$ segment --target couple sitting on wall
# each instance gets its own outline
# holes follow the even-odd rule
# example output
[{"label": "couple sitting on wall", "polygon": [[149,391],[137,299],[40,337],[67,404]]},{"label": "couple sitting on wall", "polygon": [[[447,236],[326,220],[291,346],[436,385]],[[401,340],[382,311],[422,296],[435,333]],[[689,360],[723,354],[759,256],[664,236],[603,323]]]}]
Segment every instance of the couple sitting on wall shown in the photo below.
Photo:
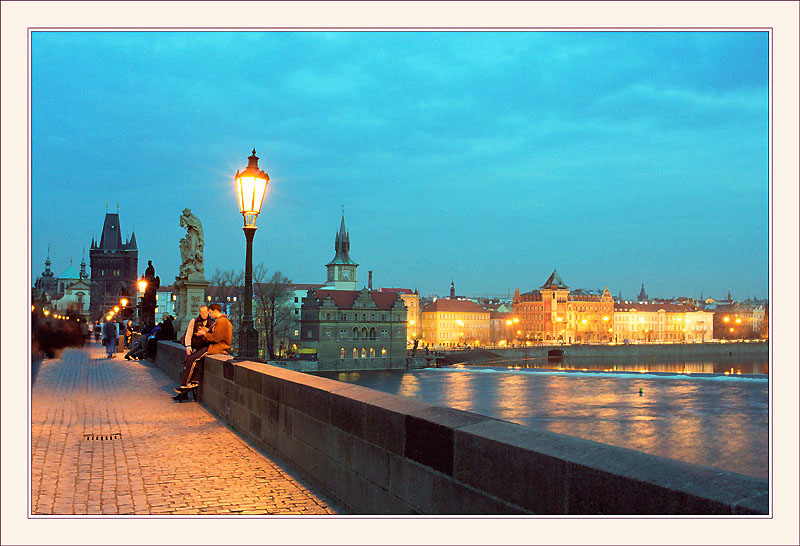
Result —
[{"label": "couple sitting on wall", "polygon": [[203,305],[199,307],[199,316],[191,320],[183,337],[183,342],[186,347],[186,356],[184,360],[184,368],[180,386],[174,389],[177,395],[172,398],[178,401],[187,399],[187,392],[199,386],[197,381],[200,361],[206,354],[227,354],[231,346],[232,336],[232,326],[226,315],[222,313],[221,306],[216,303],[209,306]]}]

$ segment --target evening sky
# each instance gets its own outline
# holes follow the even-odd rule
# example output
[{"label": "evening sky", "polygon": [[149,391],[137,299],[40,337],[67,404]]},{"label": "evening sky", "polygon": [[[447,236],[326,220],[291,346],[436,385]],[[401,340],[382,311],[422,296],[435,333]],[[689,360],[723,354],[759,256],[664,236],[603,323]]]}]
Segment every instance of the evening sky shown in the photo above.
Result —
[{"label": "evening sky", "polygon": [[769,38],[766,32],[386,32],[33,32],[31,53],[32,159],[31,212],[32,281],[43,271],[48,245],[56,276],[72,262],[76,269],[94,234],[99,239],[105,211],[119,211],[125,236],[135,227],[141,273],[150,258],[165,285],[179,272],[180,210],[190,207],[204,224],[206,273],[244,267],[244,241],[232,181],[254,147],[271,179],[254,244],[255,259],[299,282],[324,282],[343,205],[361,285],[366,285],[368,270],[374,270],[375,286],[417,287],[422,294],[446,294],[452,278],[463,295],[505,294],[538,288],[555,267],[570,287],[603,288],[634,298],[643,281],[650,296],[725,296],[729,288],[736,299],[767,296],[769,236]]}]

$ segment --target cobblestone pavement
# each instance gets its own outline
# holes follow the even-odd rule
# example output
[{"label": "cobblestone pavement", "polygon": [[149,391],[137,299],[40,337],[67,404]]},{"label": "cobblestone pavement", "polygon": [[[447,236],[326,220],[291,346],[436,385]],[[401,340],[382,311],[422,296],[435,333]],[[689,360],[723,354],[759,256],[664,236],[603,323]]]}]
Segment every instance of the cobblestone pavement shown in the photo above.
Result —
[{"label": "cobblestone pavement", "polygon": [[[43,361],[32,390],[31,411],[31,510],[34,514],[331,514],[339,511],[291,475],[284,466],[257,451],[214,417],[202,405],[192,402],[177,404],[171,400],[173,383],[162,372],[146,362],[125,361],[120,354],[109,360],[98,343],[83,349],[68,349],[57,359]],[[91,435],[121,434],[118,439],[85,439]]]}]

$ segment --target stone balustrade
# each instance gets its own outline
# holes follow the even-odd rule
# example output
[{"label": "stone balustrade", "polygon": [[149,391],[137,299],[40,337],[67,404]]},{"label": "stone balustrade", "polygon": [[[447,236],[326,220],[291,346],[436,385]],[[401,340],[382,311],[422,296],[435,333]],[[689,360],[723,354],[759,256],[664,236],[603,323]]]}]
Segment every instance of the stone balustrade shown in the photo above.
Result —
[{"label": "stone balustrade", "polygon": [[[233,361],[230,356],[208,356],[205,363],[200,400],[212,413],[257,445],[284,458],[300,474],[357,514],[534,514],[756,515],[769,513],[769,481],[654,456],[622,448],[533,429],[473,413],[428,404],[350,384],[249,361]],[[156,365],[177,382],[186,350],[178,343],[160,342]]]}]

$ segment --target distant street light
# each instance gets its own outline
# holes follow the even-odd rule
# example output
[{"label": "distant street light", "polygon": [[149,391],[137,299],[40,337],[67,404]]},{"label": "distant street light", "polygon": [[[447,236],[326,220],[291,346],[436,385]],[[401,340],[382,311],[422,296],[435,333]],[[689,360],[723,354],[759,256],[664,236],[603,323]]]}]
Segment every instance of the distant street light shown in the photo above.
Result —
[{"label": "distant street light", "polygon": [[243,230],[246,238],[245,291],[244,312],[239,334],[239,356],[252,358],[258,355],[258,334],[253,325],[252,308],[252,244],[256,229],[255,223],[262,206],[267,186],[270,179],[267,173],[259,168],[255,149],[254,148],[247,167],[242,173],[237,170],[235,177],[236,189],[240,212],[243,216],[244,222]]}]

